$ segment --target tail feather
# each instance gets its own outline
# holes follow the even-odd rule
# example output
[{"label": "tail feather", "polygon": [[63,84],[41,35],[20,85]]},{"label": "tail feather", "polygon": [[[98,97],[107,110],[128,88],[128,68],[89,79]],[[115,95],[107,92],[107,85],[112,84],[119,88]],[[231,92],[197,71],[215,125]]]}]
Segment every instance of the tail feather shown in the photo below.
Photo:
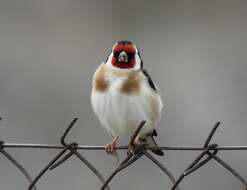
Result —
[{"label": "tail feather", "polygon": [[150,146],[155,147],[149,150],[153,151],[152,152],[160,156],[163,156],[164,154],[164,152],[159,148],[158,147],[158,146],[153,137],[153,136],[157,136],[156,130],[155,132],[150,133],[152,134],[147,134],[146,138],[145,139],[146,143]]}]

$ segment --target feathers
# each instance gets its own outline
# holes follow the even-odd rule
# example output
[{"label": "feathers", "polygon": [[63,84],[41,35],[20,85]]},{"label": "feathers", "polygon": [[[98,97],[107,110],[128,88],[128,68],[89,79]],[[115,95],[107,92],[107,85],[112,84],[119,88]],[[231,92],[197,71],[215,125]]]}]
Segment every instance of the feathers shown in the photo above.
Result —
[{"label": "feathers", "polygon": [[131,95],[132,94],[139,94],[140,92],[141,81],[142,79],[139,72],[134,72],[130,74],[127,78],[122,84],[120,91],[123,93]]},{"label": "feathers", "polygon": [[153,131],[145,135],[144,137],[140,138],[139,138],[141,142],[146,144],[151,147],[152,147],[154,148],[150,149],[152,152],[160,156],[163,156],[164,154],[162,150],[160,149],[155,141],[154,136],[157,136],[157,131],[154,129]]},{"label": "feathers", "polygon": [[129,72],[118,70],[117,71],[108,65],[103,64],[99,67],[104,67],[104,74],[103,78],[107,81],[109,85],[106,91],[101,91],[97,90],[96,85],[97,76],[98,71],[96,71],[93,81],[93,90],[91,96],[91,100],[93,109],[95,113],[99,119],[102,125],[108,132],[110,134],[114,136],[131,135],[136,128],[142,120],[146,120],[147,122],[142,130],[139,135],[144,136],[155,128],[161,116],[162,102],[158,93],[154,93],[153,89],[151,89],[146,80],[144,75],[139,71],[133,71]]},{"label": "feathers", "polygon": [[96,71],[94,75],[94,79],[93,90],[99,91],[102,92],[106,91],[109,85],[109,84],[106,78],[105,73],[105,69],[102,64]]},{"label": "feathers", "polygon": [[158,136],[156,129],[154,129],[152,135],[156,137]]},{"label": "feathers", "polygon": [[152,152],[160,156],[163,156],[164,154],[162,150],[158,148],[158,146],[156,142],[155,141],[154,136],[157,136],[157,133],[155,129],[151,132],[153,133],[148,133],[145,138],[145,142],[150,146],[155,147],[157,148],[150,149]]},{"label": "feathers", "polygon": [[[111,135],[114,137],[119,136],[132,135],[141,121],[145,120],[146,123],[139,133],[139,138],[144,140],[150,146],[155,147],[151,151],[158,155],[162,155],[164,154],[158,147],[153,137],[158,135],[155,129],[160,119],[163,106],[159,91],[146,69],[143,68],[143,63],[138,50],[135,45],[128,41],[121,41],[114,45],[110,54],[105,62],[99,66],[94,75],[92,85],[91,102],[93,109],[101,124],[107,131]],[[121,61],[119,57],[122,52],[124,52],[128,59],[124,62]]]},{"label": "feathers", "polygon": [[153,90],[156,91],[157,89],[149,74],[147,70],[143,68],[141,70],[144,75],[146,76],[148,83]]}]

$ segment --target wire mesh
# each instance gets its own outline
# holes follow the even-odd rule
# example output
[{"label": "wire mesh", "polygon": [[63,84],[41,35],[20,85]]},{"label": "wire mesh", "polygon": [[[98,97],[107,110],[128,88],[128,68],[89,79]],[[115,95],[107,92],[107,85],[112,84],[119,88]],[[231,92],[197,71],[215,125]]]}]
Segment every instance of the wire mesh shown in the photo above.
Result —
[{"label": "wire mesh", "polygon": [[[242,176],[221,158],[217,155],[219,151],[247,150],[247,146],[220,146],[217,144],[211,142],[212,139],[221,122],[217,122],[212,129],[204,142],[203,146],[159,146],[159,149],[163,150],[184,151],[200,151],[198,155],[189,165],[177,179],[173,175],[167,168],[154,157],[152,155],[149,151],[156,147],[149,146],[143,143],[136,144],[134,141],[142,127],[145,125],[145,121],[142,121],[130,139],[128,146],[119,146],[115,148],[118,150],[127,150],[127,155],[106,180],[103,176],[79,151],[84,150],[104,150],[106,146],[98,145],[94,146],[90,145],[79,145],[75,142],[66,142],[65,140],[68,134],[79,118],[74,118],[60,138],[60,145],[48,144],[31,144],[11,143],[7,143],[3,141],[0,141],[0,153],[19,169],[29,182],[30,183],[27,190],[37,190],[36,184],[48,170],[52,170],[58,167],[71,157],[75,156],[92,171],[102,184],[101,190],[105,189],[110,190],[109,184],[118,173],[133,164],[141,158],[145,156],[157,166],[158,166],[163,173],[168,177],[172,184],[171,190],[180,190],[179,184],[183,181],[185,177],[199,169],[210,161],[213,160],[217,162],[241,182],[245,188],[247,190],[247,182]],[[20,149],[18,148],[49,149],[60,149],[59,153],[45,166],[40,171],[33,179],[26,169],[14,158],[5,150],[11,148]]]}]

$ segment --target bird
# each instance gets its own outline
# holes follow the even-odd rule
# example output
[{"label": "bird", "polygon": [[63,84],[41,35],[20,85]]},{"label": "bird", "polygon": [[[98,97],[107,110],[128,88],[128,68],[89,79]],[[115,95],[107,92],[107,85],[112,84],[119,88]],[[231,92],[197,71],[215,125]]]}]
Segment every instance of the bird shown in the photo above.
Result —
[{"label": "bird", "polygon": [[119,140],[119,137],[130,136],[137,128],[141,121],[147,121],[141,130],[135,141],[137,144],[143,142],[152,147],[151,151],[160,156],[164,155],[163,151],[158,146],[154,139],[157,135],[156,128],[161,118],[161,115],[163,104],[160,91],[151,78],[147,70],[143,66],[143,62],[139,50],[135,44],[129,41],[119,41],[113,45],[110,53],[105,61],[98,66],[93,76],[91,95],[91,102],[93,110],[103,128],[106,130],[113,140],[109,143],[105,145],[105,151],[109,154],[113,154],[117,151],[115,149]]}]

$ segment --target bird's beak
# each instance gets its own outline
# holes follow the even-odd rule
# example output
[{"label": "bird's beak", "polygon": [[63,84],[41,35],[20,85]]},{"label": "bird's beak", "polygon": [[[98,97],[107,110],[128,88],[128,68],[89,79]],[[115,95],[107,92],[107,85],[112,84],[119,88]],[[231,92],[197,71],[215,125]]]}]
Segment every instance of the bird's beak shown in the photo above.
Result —
[{"label": "bird's beak", "polygon": [[118,62],[123,62],[127,63],[128,61],[128,56],[125,51],[123,51],[119,54],[118,58]]}]

